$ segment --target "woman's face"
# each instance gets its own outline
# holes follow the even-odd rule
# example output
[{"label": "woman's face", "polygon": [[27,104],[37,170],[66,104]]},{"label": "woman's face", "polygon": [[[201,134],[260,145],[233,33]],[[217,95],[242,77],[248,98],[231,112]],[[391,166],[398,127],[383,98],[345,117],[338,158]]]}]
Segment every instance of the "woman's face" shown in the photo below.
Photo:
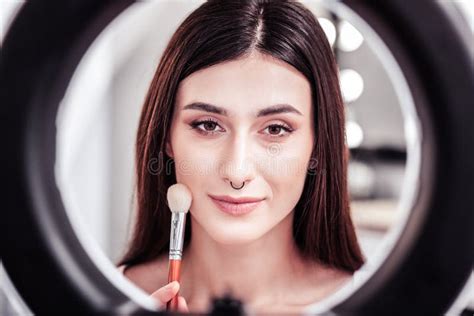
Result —
[{"label": "woman's face", "polygon": [[[312,150],[314,137],[313,114],[310,84],[302,74],[285,62],[264,55],[259,54],[239,60],[222,63],[194,73],[181,82],[178,89],[170,134],[170,140],[167,144],[167,154],[174,158],[177,181],[188,186],[192,193],[193,199],[190,211],[194,221],[215,241],[224,244],[244,244],[258,239],[276,227],[284,219],[293,214],[293,210],[301,195]],[[253,211],[238,215],[226,213],[217,206],[210,196],[250,197],[263,199]],[[245,180],[245,186],[239,190],[231,188],[230,181],[239,188]]]}]

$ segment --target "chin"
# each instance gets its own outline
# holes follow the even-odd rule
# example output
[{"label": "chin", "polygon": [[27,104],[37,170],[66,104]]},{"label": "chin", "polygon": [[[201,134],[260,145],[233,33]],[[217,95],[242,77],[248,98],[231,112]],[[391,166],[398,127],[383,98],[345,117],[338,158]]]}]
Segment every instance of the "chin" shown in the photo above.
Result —
[{"label": "chin", "polygon": [[237,236],[233,236],[226,234],[228,235],[223,235],[211,236],[217,243],[222,245],[229,246],[241,246],[249,244],[257,240],[258,240],[258,238],[254,238],[250,236],[246,236],[246,238],[244,238]]},{"label": "chin", "polygon": [[262,237],[265,232],[261,228],[257,227],[248,227],[249,224],[239,225],[229,225],[217,227],[204,227],[207,231],[210,237],[218,243],[224,245],[232,245],[236,246],[241,245],[245,245],[254,242]]}]

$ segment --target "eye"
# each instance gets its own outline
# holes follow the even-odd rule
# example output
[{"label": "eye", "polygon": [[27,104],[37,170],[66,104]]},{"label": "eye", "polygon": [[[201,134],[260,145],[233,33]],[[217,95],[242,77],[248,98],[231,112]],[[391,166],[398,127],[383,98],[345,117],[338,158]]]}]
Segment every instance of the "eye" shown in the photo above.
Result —
[{"label": "eye", "polygon": [[[191,128],[196,130],[200,133],[204,134],[205,135],[210,134],[214,134],[220,132],[215,130],[216,126],[219,126],[218,122],[212,119],[205,119],[207,120],[202,120],[194,121],[190,124]],[[202,129],[201,127],[202,124]]]},{"label": "eye", "polygon": [[[266,133],[270,135],[273,137],[283,137],[288,135],[292,133],[294,131],[293,130],[290,126],[283,124],[270,124],[265,130],[269,129],[267,130],[270,132]],[[283,130],[283,134],[282,132]]]}]

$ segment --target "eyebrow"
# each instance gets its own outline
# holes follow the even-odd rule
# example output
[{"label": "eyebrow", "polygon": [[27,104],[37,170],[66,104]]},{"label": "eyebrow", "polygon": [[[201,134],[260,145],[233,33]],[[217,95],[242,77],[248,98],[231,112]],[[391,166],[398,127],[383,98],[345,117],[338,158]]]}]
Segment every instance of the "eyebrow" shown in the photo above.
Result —
[{"label": "eyebrow", "polygon": [[[277,104],[265,108],[258,111],[256,116],[259,117],[277,114],[282,113],[294,113],[302,116],[302,113],[292,106],[288,104]],[[228,111],[221,107],[214,105],[206,103],[200,102],[194,102],[184,106],[183,110],[199,110],[203,111],[217,114],[225,116],[228,116]]]}]

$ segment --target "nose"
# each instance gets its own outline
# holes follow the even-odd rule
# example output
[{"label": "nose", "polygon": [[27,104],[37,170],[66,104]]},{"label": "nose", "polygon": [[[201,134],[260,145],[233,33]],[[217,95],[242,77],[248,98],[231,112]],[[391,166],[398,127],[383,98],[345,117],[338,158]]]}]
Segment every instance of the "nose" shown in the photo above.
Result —
[{"label": "nose", "polygon": [[224,149],[223,159],[221,167],[221,174],[223,181],[230,185],[231,181],[236,187],[240,187],[243,183],[247,184],[255,178],[255,165],[253,161],[252,144],[246,135],[240,134],[242,135],[237,135],[231,139]]}]

